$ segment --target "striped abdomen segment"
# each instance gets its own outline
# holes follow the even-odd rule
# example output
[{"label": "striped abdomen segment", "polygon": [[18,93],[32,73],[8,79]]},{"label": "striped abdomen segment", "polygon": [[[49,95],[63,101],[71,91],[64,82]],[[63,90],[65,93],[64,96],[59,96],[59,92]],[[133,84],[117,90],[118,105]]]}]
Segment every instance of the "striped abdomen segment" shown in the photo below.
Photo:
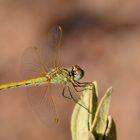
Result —
[{"label": "striped abdomen segment", "polygon": [[49,83],[48,79],[46,78],[48,77],[38,77],[40,78],[36,78],[29,80],[27,80],[19,82],[15,82],[7,84],[0,85],[0,90],[11,88],[25,87],[30,86],[36,86]]},{"label": "striped abdomen segment", "polygon": [[19,82],[17,82],[6,84],[0,85],[0,90],[11,88],[23,87],[32,86],[37,86],[50,83],[55,84],[63,84],[69,81],[70,78],[69,73],[67,70],[59,67],[58,67],[54,69],[52,69],[49,73],[48,72],[45,76],[31,79],[32,80],[27,80]]}]

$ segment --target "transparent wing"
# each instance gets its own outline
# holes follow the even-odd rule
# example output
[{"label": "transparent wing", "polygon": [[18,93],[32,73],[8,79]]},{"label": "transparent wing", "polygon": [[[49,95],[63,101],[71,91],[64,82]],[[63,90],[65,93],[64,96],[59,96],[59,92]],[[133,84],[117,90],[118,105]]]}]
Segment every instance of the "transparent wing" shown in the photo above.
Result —
[{"label": "transparent wing", "polygon": [[59,26],[55,26],[57,27],[52,28],[48,34],[48,41],[50,45],[49,45],[51,50],[53,51],[53,55],[52,53],[53,57],[52,55],[53,59],[52,58],[53,61],[51,62],[55,65],[53,66],[59,66],[61,57],[61,50],[60,52],[61,48],[62,44],[61,45],[62,41],[62,36],[63,32],[62,34],[62,28]]},{"label": "transparent wing", "polygon": [[43,123],[48,125],[49,126],[55,125],[56,122],[57,124],[58,117],[55,107],[53,100],[51,95],[50,95],[51,93],[49,89],[49,86],[43,85],[44,86],[34,87],[29,87],[28,90],[28,98],[30,101],[31,106],[35,112],[37,114],[39,118]]},{"label": "transparent wing", "polygon": [[42,55],[42,51],[41,48],[35,47],[30,47],[25,50],[22,58],[22,62],[21,71],[24,78],[31,78],[40,76],[46,74],[48,72],[48,68],[44,61],[45,61],[45,57],[44,59],[45,56]]},{"label": "transparent wing", "polygon": [[[56,56],[58,49],[59,51],[61,37],[62,35],[62,31],[61,31],[59,26],[58,26],[54,28],[47,34],[46,41],[37,46],[27,48],[24,52],[23,54],[22,61],[21,70],[23,77],[24,78],[29,79],[41,76],[45,76],[50,69],[54,67],[54,63],[58,65],[58,56]],[[38,115],[41,121],[47,124],[52,124],[52,122],[56,121],[57,115],[54,104],[51,94],[52,90],[51,91],[48,85],[43,85],[45,86],[29,87],[28,89],[27,96],[31,105],[33,109]]]},{"label": "transparent wing", "polygon": [[60,26],[55,26],[57,27],[54,27],[50,30],[45,38],[37,46],[29,47],[24,51],[22,59],[21,71],[24,78],[30,78],[43,75],[47,73],[50,69],[56,67],[56,66],[60,66],[60,55],[61,57],[60,51],[62,35],[62,30]]}]

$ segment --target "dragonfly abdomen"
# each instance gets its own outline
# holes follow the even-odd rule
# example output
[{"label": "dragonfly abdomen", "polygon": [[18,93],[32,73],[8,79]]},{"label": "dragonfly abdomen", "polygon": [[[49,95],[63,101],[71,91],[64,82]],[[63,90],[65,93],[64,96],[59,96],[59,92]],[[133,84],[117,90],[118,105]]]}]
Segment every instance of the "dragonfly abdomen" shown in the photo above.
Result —
[{"label": "dragonfly abdomen", "polygon": [[39,86],[41,85],[50,83],[55,84],[63,84],[69,81],[70,79],[69,72],[65,69],[57,67],[58,68],[53,69],[47,74],[46,75],[46,76],[35,78],[32,79],[19,82],[15,82],[7,84],[0,85],[0,90],[12,88],[24,87],[33,86]]},{"label": "dragonfly abdomen", "polygon": [[29,80],[27,80],[19,82],[15,82],[7,84],[0,85],[0,90],[11,88],[25,87],[30,86],[36,86],[46,84],[49,82],[46,77],[38,77],[40,78],[36,78]]}]

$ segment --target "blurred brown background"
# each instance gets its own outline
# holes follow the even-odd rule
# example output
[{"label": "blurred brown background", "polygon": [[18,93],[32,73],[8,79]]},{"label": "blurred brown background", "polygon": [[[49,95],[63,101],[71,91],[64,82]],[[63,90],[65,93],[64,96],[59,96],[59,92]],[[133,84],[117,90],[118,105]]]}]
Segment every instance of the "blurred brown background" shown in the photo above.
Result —
[{"label": "blurred brown background", "polygon": [[[140,1],[134,0],[133,1],[127,0],[104,0],[106,1],[90,0],[39,0],[0,0],[0,84],[21,80],[20,73],[20,62],[24,49],[30,46],[33,46],[45,39],[48,29],[57,24],[61,25],[64,31],[62,56],[63,55],[64,64],[70,66],[74,64],[80,65],[87,72],[83,80],[84,81],[88,81],[97,80],[99,87],[100,95],[103,95],[108,86],[113,86],[114,89],[110,113],[116,121],[117,127],[118,140],[139,140],[140,138],[140,87],[140,47],[140,30],[139,26],[140,16]],[[56,97],[57,108],[61,118],[60,124],[56,127],[49,128],[42,124],[31,109],[25,94],[27,90],[23,89],[16,89],[4,91],[6,94],[0,95],[0,140],[55,140],[71,140],[70,125],[70,118],[74,104],[66,99]]]}]

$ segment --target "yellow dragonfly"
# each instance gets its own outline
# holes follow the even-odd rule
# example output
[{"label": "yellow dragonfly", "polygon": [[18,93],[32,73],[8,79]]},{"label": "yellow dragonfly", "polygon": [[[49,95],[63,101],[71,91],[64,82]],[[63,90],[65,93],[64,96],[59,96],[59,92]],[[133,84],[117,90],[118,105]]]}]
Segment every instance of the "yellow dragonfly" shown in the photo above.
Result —
[{"label": "yellow dragonfly", "polygon": [[[57,122],[58,120],[58,116],[56,112],[53,100],[49,89],[50,85],[64,85],[62,92],[62,95],[67,98],[72,100],[77,103],[78,98],[73,97],[73,91],[77,96],[77,92],[84,90],[84,87],[88,84],[90,83],[86,82],[79,82],[79,81],[84,75],[84,70],[77,65],[67,68],[58,66],[58,61],[60,58],[60,51],[62,35],[62,27],[58,26],[50,30],[50,31],[47,38],[47,45],[51,48],[55,48],[55,61],[49,63],[55,63],[55,67],[49,68],[46,62],[48,63],[48,57],[46,57],[46,52],[45,47],[30,47],[26,49],[23,55],[22,62],[22,72],[24,76],[25,77],[30,78],[19,82],[15,82],[7,84],[0,85],[0,90],[9,89],[9,88],[30,87],[38,87],[36,88],[29,88],[29,92],[27,93],[28,97],[29,100],[33,108],[37,113],[42,121],[46,123],[53,121]],[[69,93],[69,96],[65,94],[66,89]],[[83,87],[83,88],[79,90],[79,87]],[[80,104],[82,106],[85,108],[84,106]]]}]

